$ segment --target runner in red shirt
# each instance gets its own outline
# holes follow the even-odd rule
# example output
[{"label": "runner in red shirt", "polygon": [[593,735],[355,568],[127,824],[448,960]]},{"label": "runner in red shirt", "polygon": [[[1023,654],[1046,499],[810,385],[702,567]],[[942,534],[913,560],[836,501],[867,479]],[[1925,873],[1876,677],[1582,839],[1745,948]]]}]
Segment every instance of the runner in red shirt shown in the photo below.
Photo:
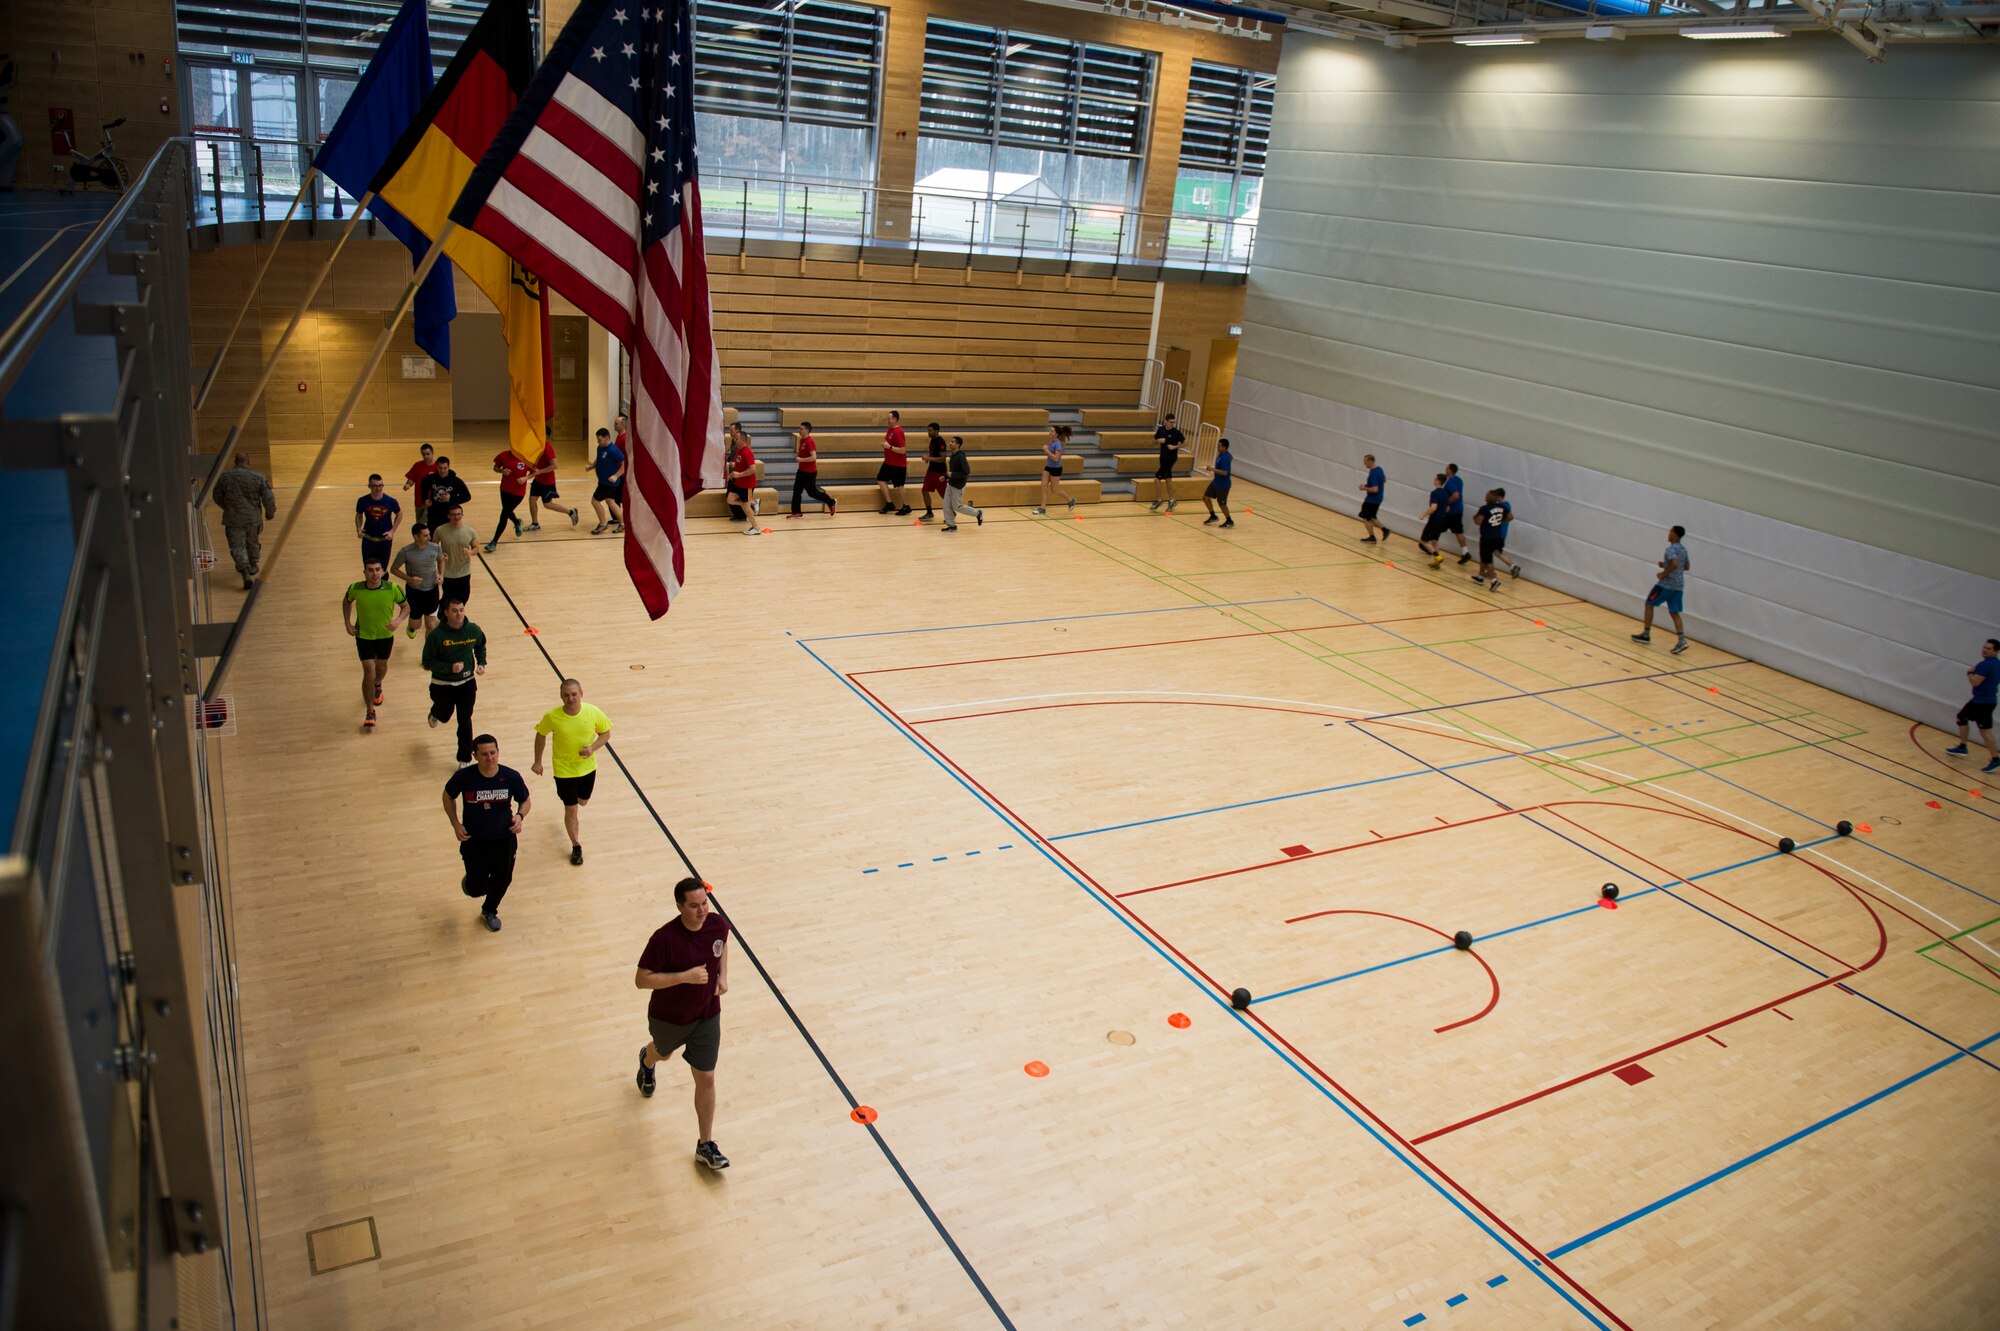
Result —
[{"label": "runner in red shirt", "polygon": [[720,997],[728,992],[729,924],[710,909],[706,885],[698,878],[687,877],[673,888],[679,916],[653,933],[638,963],[634,987],[652,991],[648,1006],[649,1041],[640,1051],[636,1083],[641,1095],[650,1098],[656,1089],[656,1065],[681,1048],[693,1074],[695,1107],[698,1124],[697,1161],[717,1171],[730,1165],[712,1137],[716,1099],[715,1076],[720,1040]]},{"label": "runner in red shirt", "polygon": [[493,538],[483,547],[489,554],[497,549],[498,542],[508,523],[512,522],[518,540],[523,530],[523,525],[515,513],[526,495],[529,480],[535,474],[536,466],[510,448],[495,455],[493,462],[493,471],[500,475],[501,503],[500,515]]},{"label": "runner in red shirt", "polygon": [[416,489],[417,493],[416,499],[419,504],[425,503],[423,481],[435,472],[434,449],[430,443],[422,443],[420,447],[420,459],[407,470],[403,490],[407,492]]},{"label": "runner in red shirt", "polygon": [[802,498],[809,496],[822,503],[828,516],[833,516],[836,511],[835,499],[818,485],[817,447],[811,433],[812,427],[810,421],[802,421],[800,428],[794,432],[796,466],[789,518],[801,517]]},{"label": "runner in red shirt", "polygon": [[748,524],[745,534],[760,535],[757,463],[749,435],[739,424],[732,424],[725,427],[729,442],[726,457],[726,495],[733,521],[744,521],[744,507],[748,508]]},{"label": "runner in red shirt", "polygon": [[539,508],[544,505],[553,513],[567,512],[573,528],[580,520],[579,511],[573,507],[566,509],[558,502],[560,498],[556,482],[557,459],[553,443],[549,442],[545,446],[530,483],[529,499],[530,519],[526,529],[532,531],[540,530]]},{"label": "runner in red shirt", "polygon": [[887,413],[884,449],[884,462],[878,470],[877,483],[882,501],[881,513],[910,514],[911,508],[904,499],[904,488],[907,472],[907,454],[904,431],[900,424],[900,413],[893,410]]}]

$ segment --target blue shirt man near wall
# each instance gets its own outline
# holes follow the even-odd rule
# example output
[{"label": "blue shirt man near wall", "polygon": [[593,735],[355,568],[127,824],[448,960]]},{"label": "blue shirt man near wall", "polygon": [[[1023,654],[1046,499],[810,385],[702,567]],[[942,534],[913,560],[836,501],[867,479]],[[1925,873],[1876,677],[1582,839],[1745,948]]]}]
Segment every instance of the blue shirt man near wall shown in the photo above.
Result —
[{"label": "blue shirt man near wall", "polygon": [[1377,517],[1387,488],[1384,469],[1377,465],[1374,454],[1366,454],[1362,460],[1368,470],[1360,489],[1363,501],[1359,513],[1366,534],[1361,543],[1386,542],[1389,534]]},{"label": "blue shirt man near wall", "polygon": [[1978,726],[1990,760],[1981,770],[1987,773],[2000,772],[2000,747],[1996,747],[1994,720],[1996,704],[2000,704],[2000,639],[1988,638],[1982,646],[1980,659],[1965,673],[1972,690],[1971,700],[1956,715],[1959,744],[1945,751],[1954,756],[1968,755],[1969,726]]},{"label": "blue shirt man near wall", "polygon": [[1449,492],[1449,505],[1445,511],[1446,521],[1445,530],[1455,535],[1460,551],[1458,564],[1463,565],[1469,561],[1471,554],[1464,532],[1464,480],[1460,477],[1457,463],[1448,463],[1444,488]]},{"label": "blue shirt man near wall", "polygon": [[1203,525],[1212,525],[1218,523],[1217,504],[1221,507],[1220,525],[1226,528],[1235,526],[1228,507],[1228,497],[1233,481],[1233,457],[1230,451],[1230,442],[1226,437],[1219,440],[1217,455],[1212,465],[1212,478],[1202,497],[1209,513]]},{"label": "blue shirt man near wall", "polygon": [[1631,636],[1633,641],[1649,645],[1656,607],[1664,606],[1670,616],[1678,638],[1671,651],[1674,655],[1684,652],[1689,645],[1685,636],[1682,615],[1685,579],[1689,566],[1689,555],[1683,543],[1686,529],[1676,524],[1668,530],[1669,542],[1658,565],[1660,571],[1655,584],[1645,599],[1642,631]]}]

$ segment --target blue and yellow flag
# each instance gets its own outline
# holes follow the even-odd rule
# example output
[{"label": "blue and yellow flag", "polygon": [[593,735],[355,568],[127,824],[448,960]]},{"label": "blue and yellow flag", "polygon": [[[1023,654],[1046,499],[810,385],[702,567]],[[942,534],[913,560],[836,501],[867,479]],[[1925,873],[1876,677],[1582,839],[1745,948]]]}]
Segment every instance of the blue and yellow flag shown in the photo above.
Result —
[{"label": "blue and yellow flag", "polygon": [[[385,33],[377,51],[315,157],[313,167],[356,199],[368,191],[377,172],[424,104],[434,85],[425,0],[406,0]],[[415,339],[419,347],[445,367],[450,368],[449,326],[456,313],[451,263],[441,257],[420,288],[412,313]],[[432,239],[381,198],[371,202],[369,212],[412,251],[413,263],[427,253]]]}]

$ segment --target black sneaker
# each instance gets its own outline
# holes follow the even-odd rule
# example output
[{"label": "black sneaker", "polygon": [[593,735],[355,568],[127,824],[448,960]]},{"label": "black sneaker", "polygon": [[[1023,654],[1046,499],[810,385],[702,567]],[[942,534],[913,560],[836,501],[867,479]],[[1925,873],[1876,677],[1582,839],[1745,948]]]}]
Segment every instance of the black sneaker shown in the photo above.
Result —
[{"label": "black sneaker", "polygon": [[1510,568],[1510,576],[1518,580],[1522,575],[1522,568],[1518,565],[1512,565]]},{"label": "black sneaker", "polygon": [[907,516],[911,514],[912,510],[909,505],[905,504],[896,510],[896,516]]},{"label": "black sneaker", "polygon": [[1457,563],[1461,565],[1467,564],[1471,558],[1469,552],[1461,554],[1458,558]]},{"label": "black sneaker", "polygon": [[884,503],[878,511],[882,514],[890,514],[894,512],[894,505],[890,503]]},{"label": "black sneaker", "polygon": [[639,1056],[639,1065],[635,1080],[638,1089],[644,1098],[652,1098],[656,1088],[656,1076],[655,1069],[647,1066],[644,1059],[645,1050],[642,1046]]},{"label": "black sneaker", "polygon": [[1649,633],[1642,632],[1629,635],[1631,640],[1637,643],[1644,644],[1648,644],[1652,641]]},{"label": "black sneaker", "polygon": [[1205,521],[1203,525],[1215,525],[1220,521],[1219,517],[1211,514]]},{"label": "black sneaker", "polygon": [[983,526],[983,510],[982,510],[975,513],[975,524],[978,526]]},{"label": "black sneaker", "polygon": [[1378,543],[1377,538],[1370,536],[1361,539],[1359,543],[1370,544]]},{"label": "black sneaker", "polygon": [[578,844],[573,844],[569,860],[572,865],[581,865],[584,859],[582,847]]},{"label": "black sneaker", "polygon": [[712,1170],[720,1171],[729,1167],[730,1161],[724,1156],[714,1141],[700,1142],[695,1151],[695,1159]]},{"label": "black sneaker", "polygon": [[1221,525],[1223,529],[1232,528],[1236,525],[1233,518],[1224,521]]},{"label": "black sneaker", "polygon": [[485,926],[489,931],[497,933],[502,929],[502,922],[495,912],[483,912],[481,917]]}]

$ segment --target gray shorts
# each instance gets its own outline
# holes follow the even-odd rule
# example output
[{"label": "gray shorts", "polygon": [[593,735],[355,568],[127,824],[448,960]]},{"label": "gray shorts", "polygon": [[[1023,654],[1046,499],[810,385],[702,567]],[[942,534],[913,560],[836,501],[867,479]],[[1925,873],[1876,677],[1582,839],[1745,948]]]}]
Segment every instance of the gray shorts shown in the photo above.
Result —
[{"label": "gray shorts", "polygon": [[717,1065],[720,1041],[720,1018],[716,1015],[688,1025],[673,1024],[648,1017],[648,1023],[653,1045],[662,1060],[670,1058],[676,1050],[685,1046],[684,1059],[691,1067],[701,1072],[713,1072]]}]

